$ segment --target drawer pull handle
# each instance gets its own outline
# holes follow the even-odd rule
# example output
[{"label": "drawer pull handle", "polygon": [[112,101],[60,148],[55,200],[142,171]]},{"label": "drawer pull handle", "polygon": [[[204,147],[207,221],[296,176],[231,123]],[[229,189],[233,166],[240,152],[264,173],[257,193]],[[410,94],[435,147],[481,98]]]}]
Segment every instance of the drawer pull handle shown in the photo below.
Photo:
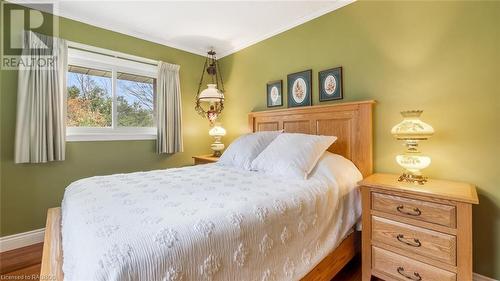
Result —
[{"label": "drawer pull handle", "polygon": [[408,275],[403,271],[405,271],[403,267],[398,267],[397,270],[398,273],[406,278],[410,280],[417,281],[421,281],[422,279],[422,277],[418,274],[420,273],[414,272],[413,275],[414,276]]},{"label": "drawer pull handle", "polygon": [[398,234],[397,236],[397,240],[403,243],[413,247],[420,247],[421,245],[421,241],[420,243],[419,239],[414,238],[413,241],[408,241],[412,239],[405,238],[403,234]]},{"label": "drawer pull handle", "polygon": [[408,215],[415,216],[419,216],[421,215],[421,211],[417,208],[413,208],[413,212],[404,211],[404,206],[402,205],[400,205],[396,208],[398,212]]}]

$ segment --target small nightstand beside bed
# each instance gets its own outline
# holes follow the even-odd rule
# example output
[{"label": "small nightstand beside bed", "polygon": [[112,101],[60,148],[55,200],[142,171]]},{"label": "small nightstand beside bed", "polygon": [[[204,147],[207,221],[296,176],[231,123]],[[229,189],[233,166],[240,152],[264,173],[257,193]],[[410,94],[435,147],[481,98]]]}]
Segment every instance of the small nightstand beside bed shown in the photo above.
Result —
[{"label": "small nightstand beside bed", "polygon": [[214,163],[218,161],[219,159],[219,157],[214,156],[211,154],[207,154],[209,155],[204,155],[194,156],[192,157],[194,161],[194,165],[198,165],[205,164]]},{"label": "small nightstand beside bed", "polygon": [[67,188],[61,209],[49,209],[41,274],[56,276],[60,280],[65,277],[69,280],[91,279],[98,280],[181,280],[223,280],[248,278],[262,280],[329,280],[355,255],[359,247],[359,241],[352,230],[359,216],[359,201],[356,181],[372,173],[372,132],[371,115],[373,101],[251,113],[249,117],[252,132],[281,130],[316,135],[337,136],[337,140],[328,150],[338,155],[322,156],[317,165],[327,158],[334,162],[315,167],[307,180],[289,179],[223,165],[219,163],[173,169],[89,178],[74,182]]},{"label": "small nightstand beside bed", "polygon": [[369,281],[373,275],[388,281],[393,280],[413,280],[468,281],[472,280],[472,204],[479,204],[475,186],[465,183],[437,180],[430,180],[422,186],[410,183],[398,182],[398,175],[382,174],[375,174],[361,181],[363,205],[363,281]]}]

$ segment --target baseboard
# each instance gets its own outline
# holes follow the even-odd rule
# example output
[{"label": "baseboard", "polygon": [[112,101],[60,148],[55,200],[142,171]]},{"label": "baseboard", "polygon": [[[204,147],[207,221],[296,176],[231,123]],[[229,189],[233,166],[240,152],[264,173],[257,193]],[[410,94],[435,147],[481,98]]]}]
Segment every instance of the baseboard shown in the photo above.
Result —
[{"label": "baseboard", "polygon": [[0,252],[10,251],[11,250],[16,249],[43,242],[45,229],[41,228],[42,229],[38,229],[22,233],[1,237],[0,238]]},{"label": "baseboard", "polygon": [[477,273],[473,273],[473,281],[498,281],[498,280],[484,276]]}]

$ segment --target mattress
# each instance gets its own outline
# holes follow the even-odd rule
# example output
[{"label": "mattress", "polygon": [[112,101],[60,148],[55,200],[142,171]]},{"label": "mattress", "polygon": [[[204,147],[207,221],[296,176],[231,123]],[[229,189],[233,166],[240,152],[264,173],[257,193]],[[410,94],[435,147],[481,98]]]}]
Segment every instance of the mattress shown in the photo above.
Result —
[{"label": "mattress", "polygon": [[359,192],[355,183],[361,178],[359,173],[345,173],[341,178],[318,172],[306,180],[292,180],[215,164],[208,164],[189,167],[86,178],[73,183],[66,189],[62,204],[62,225],[63,269],[65,280],[242,280],[299,280],[333,250],[351,230],[360,217]]}]

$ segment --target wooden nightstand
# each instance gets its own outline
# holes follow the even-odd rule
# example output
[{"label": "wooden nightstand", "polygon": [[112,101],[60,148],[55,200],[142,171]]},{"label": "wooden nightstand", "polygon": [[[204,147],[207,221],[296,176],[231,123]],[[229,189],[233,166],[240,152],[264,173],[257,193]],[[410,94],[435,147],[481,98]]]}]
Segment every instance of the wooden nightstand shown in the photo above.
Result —
[{"label": "wooden nightstand", "polygon": [[191,157],[194,159],[194,165],[206,164],[210,163],[214,163],[218,161],[220,157],[216,157],[211,154],[208,155],[195,156]]},{"label": "wooden nightstand", "polygon": [[424,281],[430,280],[451,281],[472,280],[472,204],[479,204],[475,186],[465,183],[437,180],[429,180],[425,185],[397,182],[398,175],[384,174],[374,174],[360,182],[362,194],[362,281],[369,281],[372,275],[385,280]]}]

